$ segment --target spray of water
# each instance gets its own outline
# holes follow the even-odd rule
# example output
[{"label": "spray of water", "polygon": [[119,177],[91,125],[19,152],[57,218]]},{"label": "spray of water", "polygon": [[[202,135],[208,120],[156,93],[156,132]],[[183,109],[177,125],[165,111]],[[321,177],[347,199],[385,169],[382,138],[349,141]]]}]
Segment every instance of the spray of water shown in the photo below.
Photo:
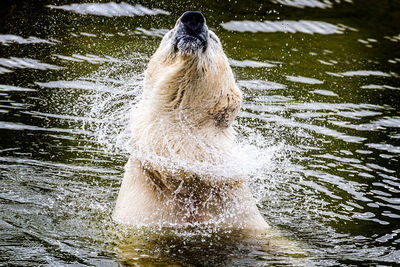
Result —
[{"label": "spray of water", "polygon": [[[158,154],[151,150],[137,150],[130,140],[132,135],[131,130],[135,120],[142,92],[143,73],[148,58],[138,54],[132,54],[110,65],[105,65],[87,79],[99,85],[99,88],[107,88],[107,90],[96,90],[91,94],[83,96],[85,101],[90,108],[87,122],[84,127],[92,132],[96,142],[110,154],[130,154],[144,162],[150,162],[173,173],[188,171],[201,175],[222,179],[230,177],[245,177],[249,182],[255,198],[259,204],[263,200],[277,197],[275,189],[283,183],[286,183],[288,178],[276,169],[287,170],[290,163],[289,157],[290,151],[284,142],[267,137],[260,131],[250,125],[235,122],[234,127],[237,133],[236,143],[222,144],[230,147],[228,154],[208,145],[207,140],[200,140],[198,135],[191,135],[189,129],[181,129],[186,136],[185,141],[196,146],[200,146],[202,151],[208,151],[208,156],[211,160],[199,160],[195,158],[185,158],[186,153],[177,154],[173,144],[179,144],[178,136],[168,135],[168,128],[162,134],[163,138],[162,142],[166,145],[165,149],[170,152],[167,157]],[[149,130],[143,137],[149,140],[159,140],[153,136],[154,132]],[[141,131],[146,133],[145,129]]]},{"label": "spray of water", "polygon": [[[132,54],[111,65],[105,65],[86,79],[98,85],[99,89],[81,97],[89,109],[84,127],[93,134],[94,142],[111,155],[132,155],[144,162],[156,163],[158,168],[166,170],[170,173],[186,171],[217,179],[228,179],[232,177],[245,177],[250,185],[254,197],[263,214],[276,214],[283,211],[280,209],[270,212],[281,204],[281,198],[288,198],[291,193],[291,179],[290,170],[294,169],[290,160],[293,151],[287,143],[283,142],[276,130],[283,131],[287,129],[266,130],[255,127],[241,114],[234,124],[234,128],[237,134],[235,142],[220,145],[231,146],[227,154],[209,145],[206,140],[201,140],[198,135],[190,135],[190,129],[181,129],[186,136],[185,140],[197,146],[201,146],[203,151],[209,151],[209,160],[201,160],[194,158],[185,158],[186,153],[176,154],[176,148],[168,146],[179,142],[179,136],[170,136],[167,129],[162,134],[163,138],[162,142],[171,153],[167,153],[162,156],[150,150],[136,149],[131,139],[132,135],[132,127],[136,122],[137,111],[140,105],[142,94],[143,73],[146,67],[147,58],[137,54]],[[217,225],[226,218],[222,216],[203,224],[190,223],[186,225],[159,225],[158,229],[154,224],[150,229],[144,225],[140,228],[122,227],[109,219],[104,220],[103,235],[112,243],[116,242],[121,257],[127,258],[137,257],[136,252],[132,248],[151,249],[150,255],[155,258],[155,248],[161,253],[166,253],[161,245],[154,241],[161,236],[167,240],[168,246],[175,246],[189,234],[193,235],[192,242],[197,242],[206,249],[214,247],[213,243],[218,244],[233,245],[231,238],[234,234],[228,230],[224,233]],[[147,238],[143,244],[131,244],[132,240],[143,237]],[[254,243],[250,242],[246,248],[252,251]],[[270,238],[279,240],[282,236],[278,235]],[[158,140],[149,134],[145,138]],[[228,238],[229,242],[221,242],[223,238]],[[181,249],[186,252],[187,246],[183,245]],[[125,245],[127,251],[121,252]],[[286,209],[285,214],[290,214]],[[281,220],[286,220],[284,215]],[[167,231],[164,235],[161,231]]]},{"label": "spray of water", "polygon": [[147,58],[139,54],[130,54],[112,64],[104,65],[85,79],[91,81],[98,85],[98,89],[107,88],[107,90],[95,90],[90,94],[82,96],[82,102],[86,104],[89,108],[88,114],[85,116],[89,118],[84,125],[85,130],[92,132],[95,140],[104,150],[110,154],[125,154],[130,151],[128,143],[130,134],[128,126],[133,108],[140,98],[142,87],[143,74],[142,74]]}]

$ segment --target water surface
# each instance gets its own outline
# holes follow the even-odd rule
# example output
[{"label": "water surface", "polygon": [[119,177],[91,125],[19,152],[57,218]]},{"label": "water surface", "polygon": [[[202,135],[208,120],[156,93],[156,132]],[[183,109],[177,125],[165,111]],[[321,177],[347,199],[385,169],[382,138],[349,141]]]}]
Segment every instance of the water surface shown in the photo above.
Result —
[{"label": "water surface", "polygon": [[[181,266],[200,265],[232,265],[249,266],[313,264],[319,266],[375,265],[390,266],[400,262],[400,76],[400,4],[395,1],[318,0],[224,1],[162,1],[89,2],[40,0],[36,1],[8,1],[0,3],[0,129],[1,133],[0,152],[0,261],[10,265],[70,264],[115,266],[119,264],[160,264]],[[246,164],[254,168],[249,178],[254,195],[265,219],[286,238],[293,240],[311,256],[306,263],[272,254],[253,243],[237,243],[232,235],[216,232],[212,229],[187,231],[170,229],[147,230],[127,229],[114,223],[111,216],[129,152],[126,142],[129,137],[127,126],[130,111],[140,96],[144,70],[148,61],[164,34],[185,10],[201,10],[207,18],[208,25],[220,37],[244,96],[243,108],[235,124],[240,144],[251,156]],[[143,240],[130,238],[137,233]]]}]

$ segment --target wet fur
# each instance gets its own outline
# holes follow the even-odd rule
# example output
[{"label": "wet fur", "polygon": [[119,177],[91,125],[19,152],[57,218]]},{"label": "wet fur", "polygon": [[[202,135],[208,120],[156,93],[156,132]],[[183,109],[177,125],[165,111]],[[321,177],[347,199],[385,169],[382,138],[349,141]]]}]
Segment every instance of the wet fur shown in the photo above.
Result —
[{"label": "wet fur", "polygon": [[[223,175],[214,172],[212,166],[223,165],[236,150],[235,135],[232,124],[240,108],[242,96],[237,86],[226,56],[218,38],[213,32],[209,31],[209,42],[204,52],[187,53],[183,51],[177,51],[173,44],[176,25],[163,39],[159,47],[149,62],[145,75],[143,96],[134,113],[132,124],[132,144],[134,151],[125,168],[125,173],[117,201],[113,216],[117,221],[134,225],[203,224],[212,223],[222,227],[237,229],[260,230],[268,228],[257,208],[244,176],[240,174]],[[198,169],[192,166],[210,166]]]}]

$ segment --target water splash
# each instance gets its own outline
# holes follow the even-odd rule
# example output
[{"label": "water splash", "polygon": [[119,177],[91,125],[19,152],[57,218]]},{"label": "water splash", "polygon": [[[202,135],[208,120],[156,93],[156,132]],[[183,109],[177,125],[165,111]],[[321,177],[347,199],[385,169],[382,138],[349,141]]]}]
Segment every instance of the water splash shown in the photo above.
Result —
[{"label": "water splash", "polygon": [[142,88],[143,72],[143,67],[147,58],[140,54],[134,53],[127,56],[123,59],[113,62],[113,65],[106,65],[102,67],[88,78],[88,83],[98,89],[89,94],[83,95],[81,101],[89,106],[89,110],[87,117],[95,120],[95,122],[86,121],[84,128],[89,130],[94,133],[94,137],[97,143],[103,147],[109,153],[115,154],[122,153],[126,153],[131,150],[128,143],[130,135],[128,126],[134,105],[138,102]]},{"label": "water splash", "polygon": [[[143,70],[147,58],[137,54],[129,55],[126,60],[113,62],[111,67],[106,65],[90,76],[89,81],[82,82],[81,86],[91,89],[91,94],[83,95],[81,101],[90,107],[84,128],[92,132],[97,143],[109,153],[116,154],[122,153],[126,155],[131,154],[144,162],[149,161],[155,163],[161,168],[174,172],[185,170],[202,175],[222,178],[227,177],[247,177],[257,201],[261,203],[267,196],[272,197],[268,191],[278,187],[282,183],[287,183],[288,176],[284,179],[278,170],[285,169],[289,164],[291,152],[285,143],[272,138],[266,138],[263,133],[241,123],[235,123],[234,127],[238,133],[236,145],[229,151],[234,153],[223,154],[219,151],[215,151],[207,144],[206,140],[199,140],[198,136],[186,136],[194,146],[204,146],[203,149],[208,151],[210,160],[203,161],[188,159],[174,153],[167,157],[158,154],[151,150],[135,150],[130,141],[131,136],[130,125],[135,123],[135,114],[142,91]],[[180,136],[169,136],[166,128],[165,138],[176,139]],[[170,144],[179,143],[178,139],[173,142],[166,142],[166,150]],[[145,135],[146,138],[152,139],[152,135]],[[64,86],[65,82],[57,86]],[[67,87],[72,87],[70,82]],[[134,72],[126,69],[134,69]]]}]

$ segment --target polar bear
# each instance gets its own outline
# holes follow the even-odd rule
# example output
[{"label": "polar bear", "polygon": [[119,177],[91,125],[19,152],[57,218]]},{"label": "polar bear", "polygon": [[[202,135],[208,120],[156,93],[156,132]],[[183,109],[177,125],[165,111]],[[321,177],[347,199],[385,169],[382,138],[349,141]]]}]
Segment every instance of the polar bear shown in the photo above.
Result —
[{"label": "polar bear", "polygon": [[242,229],[260,231],[270,228],[259,212],[244,175],[237,166],[241,164],[234,158],[238,151],[232,124],[241,106],[242,94],[235,82],[234,76],[220,42],[215,33],[208,29],[203,15],[196,11],[187,11],[177,21],[175,27],[164,36],[159,47],[149,62],[145,74],[143,94],[134,111],[131,127],[133,152],[128,161],[113,215],[116,221],[136,226],[167,225],[194,225],[211,224],[221,227],[237,230]]}]

